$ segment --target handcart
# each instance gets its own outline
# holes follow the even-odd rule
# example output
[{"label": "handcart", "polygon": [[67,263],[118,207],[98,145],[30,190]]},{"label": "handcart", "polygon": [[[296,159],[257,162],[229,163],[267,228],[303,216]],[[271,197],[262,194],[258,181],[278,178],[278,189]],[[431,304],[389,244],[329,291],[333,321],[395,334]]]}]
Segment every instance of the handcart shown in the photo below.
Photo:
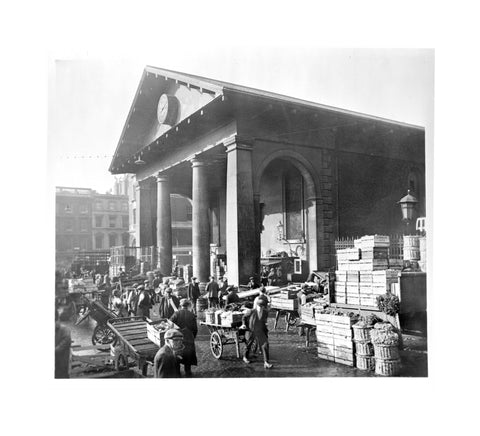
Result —
[{"label": "handcart", "polygon": [[129,357],[135,361],[143,376],[147,376],[148,364],[153,365],[154,358],[160,347],[150,340],[147,335],[147,319],[144,317],[132,317],[130,318],[114,318],[107,321],[108,327],[113,331],[117,338],[117,342],[114,348],[115,360],[115,368],[119,371],[129,367],[128,359]]},{"label": "handcart", "polygon": [[279,308],[273,307],[269,310],[275,311],[275,318],[274,325],[273,329],[275,330],[277,326],[280,316],[283,315],[285,316],[286,330],[287,332],[290,327],[296,327],[300,319],[299,315],[298,310],[294,309],[294,310]]},{"label": "handcart", "polygon": [[242,329],[240,325],[228,326],[206,322],[202,322],[199,324],[207,326],[210,333],[210,348],[213,355],[216,359],[221,359],[225,345],[235,344],[237,358],[240,358],[240,343],[245,341],[245,335],[246,329]]},{"label": "handcart", "polygon": [[83,315],[80,316],[75,325],[78,325],[90,316],[94,319],[97,323],[92,335],[92,345],[100,344],[104,345],[114,343],[116,338],[116,335],[108,325],[107,321],[118,317],[118,315],[104,306],[100,301],[94,300],[92,301],[85,297],[86,310]]}]

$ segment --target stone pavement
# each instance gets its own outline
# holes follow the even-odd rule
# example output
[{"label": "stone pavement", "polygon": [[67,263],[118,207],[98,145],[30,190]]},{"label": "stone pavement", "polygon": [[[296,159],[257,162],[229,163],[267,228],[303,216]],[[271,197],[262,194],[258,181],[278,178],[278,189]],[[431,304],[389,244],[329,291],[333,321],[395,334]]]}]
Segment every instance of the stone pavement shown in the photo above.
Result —
[{"label": "stone pavement", "polygon": [[[198,366],[193,368],[194,377],[199,378],[260,377],[368,377],[375,376],[374,372],[361,370],[344,365],[320,359],[317,355],[315,335],[311,334],[310,347],[306,350],[305,343],[305,338],[298,335],[296,329],[290,329],[287,333],[284,328],[284,323],[280,321],[277,330],[273,331],[273,318],[269,318],[269,333],[271,361],[275,367],[268,370],[264,369],[262,355],[252,356],[250,364],[245,364],[242,360],[237,358],[234,345],[226,345],[221,359],[215,359],[210,351],[209,344],[210,335],[208,329],[204,326],[200,326],[196,342]],[[413,377],[427,377],[427,356],[425,339],[405,336],[405,350],[401,352],[402,358],[402,376]],[[85,345],[91,345],[91,334],[95,325],[95,321],[87,320],[79,326],[68,324],[72,331],[72,337],[74,344]],[[131,373],[126,373],[125,377],[131,377]],[[245,347],[241,343],[241,353]]]}]

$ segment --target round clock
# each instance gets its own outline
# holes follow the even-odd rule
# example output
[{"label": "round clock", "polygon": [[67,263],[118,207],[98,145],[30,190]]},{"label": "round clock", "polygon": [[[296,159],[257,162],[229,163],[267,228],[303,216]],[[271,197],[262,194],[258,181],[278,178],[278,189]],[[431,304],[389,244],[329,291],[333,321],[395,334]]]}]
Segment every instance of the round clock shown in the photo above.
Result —
[{"label": "round clock", "polygon": [[174,96],[166,94],[162,94],[159,99],[157,110],[157,119],[160,124],[172,125],[176,123],[178,113],[179,105],[178,99]]}]

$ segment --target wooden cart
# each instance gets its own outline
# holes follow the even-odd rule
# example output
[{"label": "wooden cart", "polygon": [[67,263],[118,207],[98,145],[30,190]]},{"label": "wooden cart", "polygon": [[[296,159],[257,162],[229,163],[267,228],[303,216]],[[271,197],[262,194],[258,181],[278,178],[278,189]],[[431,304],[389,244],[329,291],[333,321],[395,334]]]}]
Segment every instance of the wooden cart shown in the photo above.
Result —
[{"label": "wooden cart", "polygon": [[297,309],[292,310],[274,307],[270,308],[270,310],[275,312],[275,318],[273,330],[275,330],[278,324],[278,321],[281,315],[285,315],[285,326],[287,332],[290,327],[296,327],[298,324],[300,319],[299,314]]},{"label": "wooden cart", "polygon": [[90,316],[97,322],[97,324],[92,334],[92,344],[94,345],[98,344],[107,345],[115,342],[116,336],[112,329],[107,324],[108,320],[119,317],[118,315],[104,306],[100,301],[85,298],[86,310],[77,321],[75,325],[78,325]]},{"label": "wooden cart", "polygon": [[236,352],[237,358],[240,358],[240,343],[245,341],[245,329],[240,329],[240,325],[229,327],[223,325],[204,322],[199,323],[208,327],[210,334],[210,347],[212,354],[216,359],[221,359],[225,345],[234,344],[236,348]]},{"label": "wooden cart", "polygon": [[116,334],[117,342],[114,348],[115,352],[115,368],[118,370],[126,369],[129,365],[128,358],[133,359],[136,363],[143,376],[147,376],[148,364],[153,365],[154,358],[159,348],[156,344],[149,339],[147,335],[147,319],[144,317],[132,317],[130,318],[117,318],[108,320],[107,323],[110,329]]}]

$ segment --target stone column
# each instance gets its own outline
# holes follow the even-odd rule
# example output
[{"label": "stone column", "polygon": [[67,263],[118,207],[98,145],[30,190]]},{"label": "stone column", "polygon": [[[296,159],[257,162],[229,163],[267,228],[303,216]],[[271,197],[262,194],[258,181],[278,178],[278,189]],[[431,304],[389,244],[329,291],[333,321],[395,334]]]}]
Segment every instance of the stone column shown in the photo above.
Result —
[{"label": "stone column", "polygon": [[208,207],[208,189],[206,165],[204,161],[195,158],[191,160],[192,166],[192,238],[193,275],[198,278],[200,282],[207,282],[210,269],[210,241],[209,230]]},{"label": "stone column", "polygon": [[317,231],[323,227],[323,221],[321,211],[319,210],[320,200],[319,198],[309,198],[306,200],[307,218],[307,231],[306,235],[307,247],[307,256],[310,270],[318,270],[320,266],[319,264],[320,254],[319,250],[321,246],[322,242],[319,238],[319,231]]},{"label": "stone column", "polygon": [[249,141],[243,140],[236,136],[223,143],[227,149],[226,216],[226,244],[228,276],[229,284],[246,284],[250,275],[258,273],[259,245],[256,240],[255,214],[253,188],[252,155],[252,145]]},{"label": "stone column", "polygon": [[158,261],[157,267],[158,267],[163,275],[170,275],[172,271],[172,238],[171,215],[170,190],[169,182],[167,178],[159,173],[157,177],[157,225],[156,229],[157,233]]},{"label": "stone column", "polygon": [[136,197],[136,223],[137,245],[141,247],[150,246],[154,244],[152,215],[151,198],[151,186],[149,180],[138,182]]}]

